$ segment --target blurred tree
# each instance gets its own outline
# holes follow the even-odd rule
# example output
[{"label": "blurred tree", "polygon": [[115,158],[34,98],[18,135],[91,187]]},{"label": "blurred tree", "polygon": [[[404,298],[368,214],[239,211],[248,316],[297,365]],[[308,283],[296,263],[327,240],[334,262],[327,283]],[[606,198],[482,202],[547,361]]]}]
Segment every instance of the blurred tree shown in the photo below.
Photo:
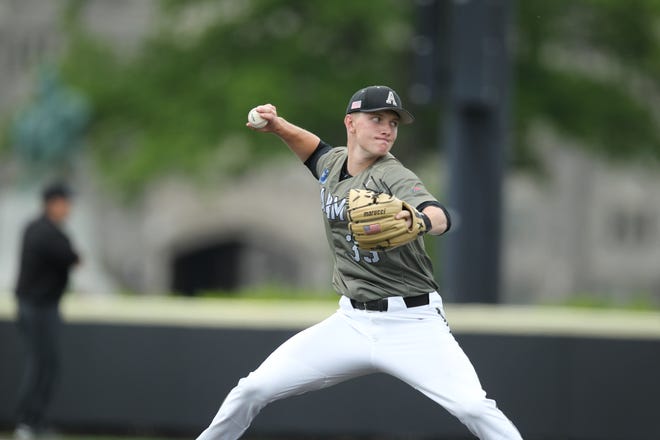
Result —
[{"label": "blurred tree", "polygon": [[405,84],[406,51],[411,32],[410,22],[411,4],[394,0],[375,3],[350,1],[312,2],[306,0],[194,1],[164,1],[157,33],[145,42],[140,53],[132,57],[121,57],[82,26],[79,16],[87,2],[79,0],[71,4],[67,16],[71,47],[61,67],[68,80],[85,90],[94,104],[95,114],[91,131],[95,154],[106,175],[130,192],[162,173],[181,172],[199,176],[239,172],[265,157],[288,153],[285,148],[273,148],[273,139],[251,134],[244,126],[248,109],[265,102],[275,103],[283,116],[314,131],[328,141],[339,144],[344,142],[343,109],[353,91],[365,85],[383,82],[399,89]]},{"label": "blurred tree", "polygon": [[578,140],[585,147],[611,158],[653,160],[660,158],[660,135],[657,102],[660,95],[660,44],[657,27],[660,16],[660,3],[656,0],[553,0],[522,0],[518,2],[517,56],[515,78],[516,82],[514,107],[516,134],[513,157],[517,164],[536,164],[538,160],[527,138],[531,124],[539,120],[548,122],[568,136]]},{"label": "blurred tree", "polygon": [[[272,139],[252,134],[243,128],[246,112],[257,103],[270,102],[277,104],[282,115],[314,131],[333,144],[343,143],[342,111],[349,93],[366,84],[385,83],[405,92],[409,74],[411,40],[415,25],[415,3],[398,1],[218,0],[163,0],[158,29],[135,56],[121,56],[82,25],[81,15],[88,2],[84,0],[71,1],[65,24],[70,36],[69,50],[61,65],[66,79],[84,90],[94,106],[91,145],[105,176],[130,193],[158,175],[177,172],[199,177],[239,172],[263,159],[288,152],[284,148],[274,148]],[[546,121],[580,144],[608,157],[657,159],[660,155],[659,111],[657,107],[660,72],[660,46],[655,25],[660,17],[660,3],[656,0],[522,0],[517,2],[514,85],[514,135],[511,159],[515,165],[535,166],[540,163],[528,135],[535,121]],[[415,127],[402,133],[397,154],[416,156],[436,148],[435,129]],[[427,108],[418,115],[425,125],[434,124],[437,119]],[[405,144],[418,133],[413,145]]]}]

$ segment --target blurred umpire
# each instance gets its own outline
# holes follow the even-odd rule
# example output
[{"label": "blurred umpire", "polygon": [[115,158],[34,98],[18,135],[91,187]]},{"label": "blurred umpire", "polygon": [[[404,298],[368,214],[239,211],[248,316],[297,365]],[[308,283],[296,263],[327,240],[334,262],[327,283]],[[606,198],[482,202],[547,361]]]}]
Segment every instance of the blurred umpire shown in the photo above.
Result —
[{"label": "blurred umpire", "polygon": [[43,211],[39,217],[28,223],[22,239],[19,271],[16,289],[18,308],[18,327],[27,347],[27,356],[23,379],[21,385],[17,410],[17,425],[14,437],[24,440],[36,438],[45,431],[45,413],[52,396],[53,387],[58,371],[58,340],[61,324],[59,309],[59,303],[68,282],[70,269],[79,262],[79,257],[62,228],[64,221],[68,218],[71,208],[72,193],[69,187],[61,183],[55,183],[46,187],[43,192]]}]

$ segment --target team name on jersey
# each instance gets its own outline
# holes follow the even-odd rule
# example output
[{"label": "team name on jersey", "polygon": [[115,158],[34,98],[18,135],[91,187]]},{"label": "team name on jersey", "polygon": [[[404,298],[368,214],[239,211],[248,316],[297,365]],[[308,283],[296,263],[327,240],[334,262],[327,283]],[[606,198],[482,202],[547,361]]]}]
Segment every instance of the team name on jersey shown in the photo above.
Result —
[{"label": "team name on jersey", "polygon": [[327,191],[325,187],[321,187],[320,194],[321,207],[328,220],[333,221],[339,220],[344,222],[345,218],[346,198],[336,196]]}]

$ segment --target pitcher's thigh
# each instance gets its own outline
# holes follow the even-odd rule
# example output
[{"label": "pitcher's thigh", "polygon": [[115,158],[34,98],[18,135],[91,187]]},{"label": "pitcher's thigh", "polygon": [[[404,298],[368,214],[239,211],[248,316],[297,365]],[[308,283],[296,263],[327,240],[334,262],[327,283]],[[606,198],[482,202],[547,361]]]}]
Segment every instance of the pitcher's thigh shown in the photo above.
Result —
[{"label": "pitcher's thigh", "polygon": [[447,328],[442,319],[432,319],[425,322],[419,322],[410,328],[407,335],[402,337],[387,350],[381,361],[383,371],[400,379],[422,392],[435,401],[450,409],[450,405],[461,404],[470,405],[484,399],[485,393],[472,364]]},{"label": "pitcher's thigh", "polygon": [[253,372],[247,377],[241,380],[239,386],[248,387],[269,401],[326,387],[373,371],[370,362],[369,354],[364,337],[355,330],[342,315],[336,314],[323,321],[295,335],[280,346]]}]

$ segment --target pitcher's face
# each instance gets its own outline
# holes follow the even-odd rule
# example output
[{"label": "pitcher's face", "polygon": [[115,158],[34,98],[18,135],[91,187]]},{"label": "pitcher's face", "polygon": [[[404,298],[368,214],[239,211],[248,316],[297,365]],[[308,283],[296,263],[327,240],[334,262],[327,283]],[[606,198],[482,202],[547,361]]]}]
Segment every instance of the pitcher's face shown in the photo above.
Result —
[{"label": "pitcher's face", "polygon": [[349,126],[349,136],[354,135],[357,146],[370,156],[378,157],[386,155],[390,151],[393,146],[398,134],[399,118],[398,114],[393,111],[383,110],[385,111],[353,113],[348,115],[351,119]]}]

